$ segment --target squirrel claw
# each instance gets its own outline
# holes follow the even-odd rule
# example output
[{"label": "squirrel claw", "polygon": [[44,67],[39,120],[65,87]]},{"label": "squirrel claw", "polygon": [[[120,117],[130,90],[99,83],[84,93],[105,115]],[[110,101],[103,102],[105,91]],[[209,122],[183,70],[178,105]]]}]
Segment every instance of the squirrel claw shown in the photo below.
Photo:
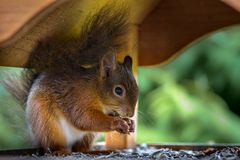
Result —
[{"label": "squirrel claw", "polygon": [[52,152],[53,155],[58,156],[66,156],[71,154],[71,151],[67,149],[62,149],[60,150],[59,150]]},{"label": "squirrel claw", "polygon": [[123,118],[124,121],[126,121],[129,127],[129,135],[130,133],[130,132],[134,132],[135,128],[134,120],[132,120],[128,118]]},{"label": "squirrel claw", "polygon": [[117,119],[113,122],[113,126],[114,130],[115,130],[120,133],[125,134],[127,134],[129,131],[129,127],[128,123],[124,120],[118,117],[119,118],[115,118]]}]

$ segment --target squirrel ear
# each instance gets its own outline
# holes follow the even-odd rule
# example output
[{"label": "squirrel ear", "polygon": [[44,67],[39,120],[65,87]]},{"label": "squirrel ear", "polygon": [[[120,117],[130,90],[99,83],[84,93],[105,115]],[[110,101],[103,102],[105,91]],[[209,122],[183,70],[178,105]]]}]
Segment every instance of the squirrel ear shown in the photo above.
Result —
[{"label": "squirrel ear", "polygon": [[124,65],[127,66],[128,69],[131,70],[132,70],[132,58],[130,56],[126,56],[124,59]]},{"label": "squirrel ear", "polygon": [[114,53],[108,53],[104,55],[101,60],[100,65],[100,75],[103,79],[103,77],[108,77],[110,74],[110,72],[116,69],[116,63],[117,65],[116,57]]}]

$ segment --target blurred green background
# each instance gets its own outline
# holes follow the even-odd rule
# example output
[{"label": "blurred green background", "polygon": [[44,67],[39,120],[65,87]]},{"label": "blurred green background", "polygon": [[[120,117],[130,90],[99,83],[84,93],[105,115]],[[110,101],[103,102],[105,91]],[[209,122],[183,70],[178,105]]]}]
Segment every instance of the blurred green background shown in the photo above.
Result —
[{"label": "blurred green background", "polygon": [[[236,27],[215,33],[196,43],[182,54],[168,64],[160,66],[143,68],[139,68],[139,81],[140,93],[138,117],[138,132],[137,137],[138,143],[175,142],[191,142],[214,143],[240,143],[240,70],[240,27]],[[27,128],[24,116],[24,111],[4,89],[0,85],[0,149],[5,149],[25,147],[30,147]],[[19,74],[22,69],[0,67],[0,78],[3,79],[7,73],[14,74]]]}]

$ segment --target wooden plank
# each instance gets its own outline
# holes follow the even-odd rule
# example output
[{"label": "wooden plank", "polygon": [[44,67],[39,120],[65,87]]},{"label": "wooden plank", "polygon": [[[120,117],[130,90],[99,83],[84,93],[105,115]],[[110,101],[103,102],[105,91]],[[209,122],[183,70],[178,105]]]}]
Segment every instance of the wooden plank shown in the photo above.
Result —
[{"label": "wooden plank", "polygon": [[193,0],[183,0],[179,1],[173,0],[162,0],[155,10],[150,14],[145,19],[139,27],[139,65],[145,66],[148,65],[152,65],[162,63],[174,56],[194,41],[205,35],[222,28],[240,23],[240,14],[234,9],[227,5],[221,1],[217,0],[203,0],[199,1]]},{"label": "wooden plank", "polygon": [[[221,1],[215,0],[210,1],[206,0],[199,1],[197,2],[193,0],[184,0],[175,2],[174,0],[153,0],[145,1],[141,0],[141,3],[135,0],[130,0],[130,4],[135,9],[131,9],[133,13],[131,18],[133,23],[139,24],[142,20],[150,11],[155,6],[160,2],[160,4],[157,9],[148,16],[140,26],[140,48],[139,65],[152,65],[158,63],[162,63],[174,54],[196,39],[208,33],[220,28],[239,23],[239,14],[230,7],[224,5]],[[7,1],[5,0],[1,0],[0,7],[0,21],[2,25],[0,26],[2,31],[0,36],[9,35],[14,36],[13,32],[18,27],[19,27],[26,32],[29,30],[37,32],[38,29],[34,29],[28,28],[29,24],[23,25],[28,19],[34,19],[29,15],[33,15],[40,10],[43,12],[48,12],[46,10],[42,9],[52,2],[49,0],[45,0],[40,2],[36,2],[32,0],[25,0],[18,4],[16,0]],[[26,60],[33,44],[29,45],[25,40],[31,37],[33,41],[39,39],[42,32],[38,34],[21,37],[21,42],[17,42],[8,47],[0,48],[0,65],[9,66],[22,66]],[[9,9],[4,13],[4,8],[11,8],[16,11],[17,6],[22,6],[24,9],[20,9],[18,17],[18,12],[12,12],[17,14],[9,16],[18,20],[15,25],[9,25],[6,16],[10,12]],[[55,16],[53,15],[50,17],[55,17],[45,23],[45,25],[39,25],[43,28],[51,28],[53,23],[58,23],[54,20],[57,16],[54,11]],[[80,10],[89,5],[99,4],[100,2],[81,0],[79,3],[83,4]],[[235,8],[239,8],[239,1],[229,0],[222,0]],[[66,12],[77,8],[61,7]],[[26,12],[24,7],[33,8],[33,9]],[[65,0],[59,0],[53,4],[62,3]],[[21,15],[26,17],[24,18],[17,18]],[[3,31],[8,28],[11,31]],[[73,0],[67,2],[73,2]],[[40,8],[36,8],[37,5]],[[194,16],[188,16],[192,14]],[[35,4],[42,3],[39,5]]]},{"label": "wooden plank", "polygon": [[17,33],[18,30],[26,24],[32,17],[45,8],[55,2],[55,0],[43,0],[39,1],[33,0],[21,0],[21,2],[18,0],[0,0],[0,42],[2,42],[2,43]]},{"label": "wooden plank", "polygon": [[197,143],[173,143],[169,144],[165,143],[157,143],[153,144],[148,144],[148,146],[161,149],[162,148],[168,148],[174,150],[186,150],[201,151],[211,148],[217,149],[221,149],[231,147],[240,147],[240,145],[238,144],[224,143],[226,144],[222,143],[213,144]]},{"label": "wooden plank", "polygon": [[[77,28],[81,28],[81,21],[86,14],[84,13],[94,12],[100,7],[106,4],[110,0],[100,0],[102,1],[94,0],[59,0],[52,3],[45,1],[41,1],[43,8],[39,7],[40,8],[33,7],[38,3],[33,0],[25,0],[20,2],[16,0],[9,0],[11,1],[2,0],[5,4],[1,4],[2,8],[8,6],[12,6],[13,10],[17,10],[18,6],[23,6],[24,9],[29,8],[33,8],[33,10],[28,13],[23,12],[25,17],[24,22],[21,17],[16,26],[17,27],[12,28],[10,23],[7,22],[6,19],[0,19],[0,23],[5,23],[11,29],[7,30],[5,26],[3,31],[6,36],[1,40],[5,39],[4,42],[0,40],[0,66],[7,66],[22,67],[25,63],[33,47],[38,40],[45,36],[49,35],[52,31],[64,27],[67,22],[69,27],[71,25]],[[119,0],[116,2],[124,2],[129,3],[132,12],[130,17],[131,23],[136,24],[140,22],[160,0],[135,0],[123,1]],[[17,16],[18,12],[12,12],[12,19],[18,19],[22,15]],[[5,13],[4,12],[3,17],[5,17],[11,12],[9,11]],[[32,3],[28,2],[29,1],[33,1]],[[10,5],[10,1],[13,4]]]},{"label": "wooden plank", "polygon": [[[200,143],[157,143],[151,144],[151,143],[146,145],[149,147],[153,147],[157,149],[166,148],[167,148],[178,151],[181,150],[203,151],[210,148],[214,149],[233,148],[238,147],[239,149],[240,145],[239,144],[225,143],[210,144]],[[19,156],[33,155],[40,156],[44,155],[45,153],[43,149],[41,148],[27,148],[23,149],[5,150],[0,150],[0,159],[2,159],[6,160],[4,156],[8,157],[6,158],[14,157],[19,159]],[[86,152],[82,152],[85,154],[96,155],[107,155],[112,153],[116,153],[119,151],[117,150],[105,150],[107,149],[103,146],[97,146],[99,145],[93,147],[96,147],[96,150]]]},{"label": "wooden plank", "polygon": [[[36,22],[37,17],[36,16],[43,12],[46,12],[46,10],[50,10],[49,6],[53,5],[53,3],[56,7],[64,2],[64,0],[43,0],[39,1],[31,0],[22,0],[21,2],[17,0],[0,0],[0,25],[1,23],[0,30],[0,44],[3,45],[3,43],[7,43],[6,41],[13,38],[17,34],[25,34],[21,32],[26,32],[28,29],[29,23],[34,20]],[[152,9],[158,4],[160,0],[147,0],[149,1],[141,0],[129,0],[127,3],[132,7],[131,11],[133,11],[131,15],[131,19],[132,23],[136,23],[139,24]],[[80,0],[80,3],[84,6],[92,6],[92,8],[94,8],[100,5],[96,5],[96,1],[92,0],[93,1]],[[97,4],[100,4],[101,7],[106,1],[100,1]],[[44,16],[46,15],[41,15]]]},{"label": "wooden plank", "polygon": [[240,1],[238,0],[221,0],[224,2],[238,11],[240,11]]},{"label": "wooden plank", "polygon": [[[50,32],[57,29],[59,24],[61,24],[61,15],[66,15],[66,12],[62,11],[61,12],[61,7],[58,6],[65,2],[68,0],[60,0],[50,5],[48,5],[46,9],[42,9],[39,13],[33,17],[35,18],[31,17],[30,19],[27,23],[22,26],[20,26],[20,29],[16,31],[16,33],[10,33],[7,35],[11,35],[13,34],[13,36],[9,37],[10,39],[1,43],[0,41],[0,66],[7,66],[22,67],[25,63],[30,53],[36,42],[43,37],[49,35]],[[16,7],[19,2],[20,1],[16,1],[14,3]],[[27,5],[26,1],[22,2],[23,5]],[[14,30],[10,29],[9,32]],[[31,5],[27,6],[31,8]],[[60,17],[60,18],[56,18],[56,17]],[[66,6],[70,7],[69,5]],[[55,16],[52,15],[55,14]]]},{"label": "wooden plank", "polygon": [[141,24],[142,22],[157,5],[158,7],[158,4],[162,1],[160,0],[131,0],[127,1],[129,2],[131,14],[130,13],[131,19],[130,17],[131,23],[136,24]]}]

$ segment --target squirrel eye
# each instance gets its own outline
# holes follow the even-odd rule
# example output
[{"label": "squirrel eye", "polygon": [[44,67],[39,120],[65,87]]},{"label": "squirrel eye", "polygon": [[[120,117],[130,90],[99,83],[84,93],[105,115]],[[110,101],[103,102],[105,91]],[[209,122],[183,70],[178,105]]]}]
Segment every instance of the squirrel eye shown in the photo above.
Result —
[{"label": "squirrel eye", "polygon": [[122,87],[118,86],[116,87],[115,87],[114,91],[117,96],[122,96],[124,91]]}]

